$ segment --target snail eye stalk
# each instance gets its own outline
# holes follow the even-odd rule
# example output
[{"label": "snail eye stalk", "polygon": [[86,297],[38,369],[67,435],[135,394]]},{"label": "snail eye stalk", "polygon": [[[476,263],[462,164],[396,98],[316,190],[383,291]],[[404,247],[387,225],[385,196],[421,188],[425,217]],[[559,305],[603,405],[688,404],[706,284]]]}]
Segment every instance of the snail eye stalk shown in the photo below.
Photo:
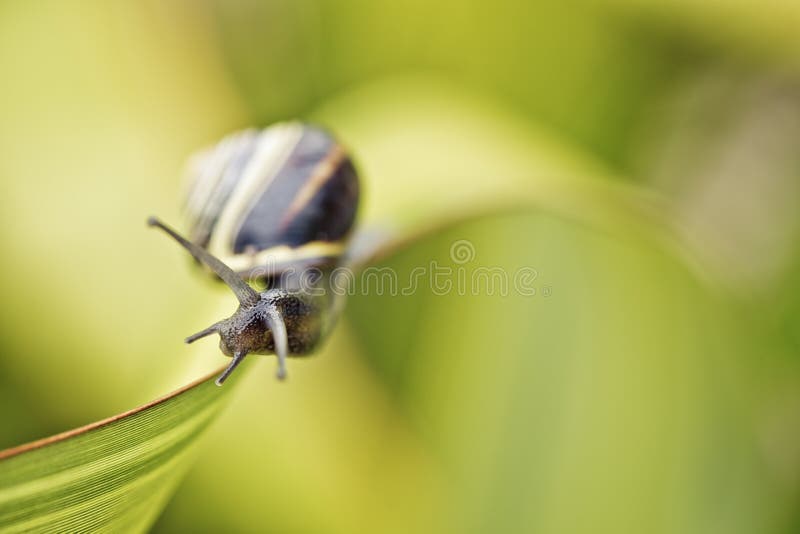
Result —
[{"label": "snail eye stalk", "polygon": [[284,380],[287,374],[286,367],[286,358],[288,354],[288,337],[285,323],[281,314],[277,308],[270,308],[265,315],[265,325],[272,333],[275,353],[278,358],[278,369],[276,375],[278,379]]},{"label": "snail eye stalk", "polygon": [[205,329],[187,337],[185,340],[185,343],[190,344],[197,340],[213,334],[219,332],[219,323],[215,323],[215,324]]},{"label": "snail eye stalk", "polygon": [[243,360],[247,354],[247,353],[242,352],[235,353],[231,362],[221,375],[217,378],[216,382],[215,382],[217,386],[221,386],[229,376],[235,369]]},{"label": "snail eye stalk", "polygon": [[209,267],[233,291],[242,306],[251,306],[255,304],[259,301],[259,294],[245,282],[231,269],[220,260],[202,248],[184,238],[174,230],[155,217],[152,216],[146,221],[149,226],[158,228],[162,230],[182,246],[196,259]]}]

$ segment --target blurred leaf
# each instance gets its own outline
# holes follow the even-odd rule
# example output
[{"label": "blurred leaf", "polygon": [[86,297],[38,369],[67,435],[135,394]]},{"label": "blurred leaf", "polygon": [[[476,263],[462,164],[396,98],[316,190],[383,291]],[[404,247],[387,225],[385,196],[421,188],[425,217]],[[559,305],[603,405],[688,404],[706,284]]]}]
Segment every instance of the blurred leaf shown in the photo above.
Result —
[{"label": "blurred leaf", "polygon": [[143,406],[98,422],[51,437],[0,452],[0,532],[41,531],[75,532],[79,530],[140,531],[147,529],[164,506],[189,464],[197,439],[218,414],[233,387],[234,376],[227,387],[219,388],[214,383],[217,372]]},{"label": "blurred leaf", "polygon": [[596,159],[567,143],[560,142],[545,130],[489,99],[479,97],[437,76],[416,75],[392,77],[362,85],[327,102],[313,115],[314,119],[332,128],[351,149],[365,182],[359,227],[368,230],[381,230],[408,238],[482,214],[508,210],[536,208],[607,231],[619,231],[669,244],[679,250],[661,198],[645,189],[619,179],[615,173]]},{"label": "blurred leaf", "polygon": [[715,280],[726,284],[730,291],[745,295],[763,295],[780,289],[796,255],[800,234],[800,157],[797,140],[800,135],[800,83],[795,75],[728,67],[705,68],[691,78],[656,112],[639,140],[640,175],[671,198],[670,209],[685,239],[712,272]]},{"label": "blurred leaf", "polygon": [[595,3],[618,9],[635,19],[638,24],[646,24],[652,28],[665,28],[673,31],[672,41],[691,41],[727,55],[732,51],[741,57],[756,58],[769,63],[778,61],[794,67],[797,61],[800,42],[796,29],[800,21],[800,4],[794,0],[768,0],[760,2],[749,0],[702,1],[693,0],[591,0]]},{"label": "blurred leaf", "polygon": [[[399,296],[381,295],[365,280],[348,305],[348,316],[372,366],[422,440],[450,478],[452,509],[463,511],[452,519],[455,531],[600,532],[666,532],[745,533],[766,531],[772,507],[765,497],[771,474],[761,466],[756,435],[747,411],[755,399],[741,345],[749,334],[747,324],[726,309],[726,301],[707,289],[682,264],[657,246],[620,231],[604,232],[547,213],[528,210],[464,223],[414,245],[379,266],[394,272],[404,292],[417,269],[436,264],[452,286],[449,291],[436,290],[425,277],[413,292]],[[508,292],[472,287],[478,272],[489,268],[509,280]],[[467,239],[475,251],[474,260],[460,265],[449,256],[452,244]],[[514,288],[515,272],[534,268],[533,295],[522,294]],[[467,283],[465,292],[456,287],[461,275]]]},{"label": "blurred leaf", "polygon": [[432,72],[505,103],[523,116],[537,120],[614,164],[624,164],[627,143],[638,120],[647,115],[649,104],[682,69],[685,56],[642,32],[635,32],[606,8],[584,0],[544,1],[495,0],[490,6],[483,2],[409,0],[393,3],[358,0],[272,0],[268,2],[230,2],[207,0],[220,31],[220,44],[233,78],[259,121],[268,122],[298,115],[305,116],[319,101],[358,84],[397,73]]}]

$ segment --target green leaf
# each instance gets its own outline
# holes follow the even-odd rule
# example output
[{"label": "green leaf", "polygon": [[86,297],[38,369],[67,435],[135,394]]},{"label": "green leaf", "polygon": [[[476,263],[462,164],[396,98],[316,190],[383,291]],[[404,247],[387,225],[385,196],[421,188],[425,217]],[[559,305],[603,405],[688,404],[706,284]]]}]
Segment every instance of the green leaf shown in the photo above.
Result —
[{"label": "green leaf", "polygon": [[74,532],[78,530],[139,531],[147,529],[158,515],[189,465],[197,439],[215,418],[224,405],[232,386],[218,387],[213,383],[218,371],[154,401],[124,413],[76,429],[0,452],[0,531],[19,532],[25,531]]}]

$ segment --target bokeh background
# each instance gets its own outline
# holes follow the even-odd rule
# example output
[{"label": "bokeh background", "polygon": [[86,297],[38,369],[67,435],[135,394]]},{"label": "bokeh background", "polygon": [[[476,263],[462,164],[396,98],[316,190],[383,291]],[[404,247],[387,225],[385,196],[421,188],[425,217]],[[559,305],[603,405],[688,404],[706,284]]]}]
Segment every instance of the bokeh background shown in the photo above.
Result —
[{"label": "bokeh background", "polygon": [[186,347],[181,339],[234,309],[234,298],[193,270],[180,250],[143,226],[149,213],[180,223],[181,172],[187,155],[237,129],[297,117],[328,125],[351,147],[365,180],[361,227],[420,234],[420,238],[381,262],[404,277],[434,260],[451,266],[450,245],[466,238],[476,251],[467,267],[536,268],[538,295],[439,295],[424,286],[408,297],[370,294],[354,296],[336,333],[317,357],[291,363],[288,383],[275,383],[271,359],[252,359],[231,405],[197,449],[197,462],[155,526],[155,532],[540,532],[787,533],[800,531],[800,4],[793,0],[707,2],[700,0],[452,1],[282,0],[90,2],[2,0],[0,18],[0,447],[18,444],[133,407],[224,363],[213,342]]}]

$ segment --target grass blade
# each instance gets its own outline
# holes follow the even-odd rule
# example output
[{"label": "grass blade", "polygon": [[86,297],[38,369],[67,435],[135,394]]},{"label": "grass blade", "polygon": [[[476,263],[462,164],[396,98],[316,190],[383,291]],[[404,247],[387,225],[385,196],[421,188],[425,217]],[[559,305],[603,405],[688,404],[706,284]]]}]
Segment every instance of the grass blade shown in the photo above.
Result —
[{"label": "grass blade", "polygon": [[221,388],[214,385],[218,371],[147,404],[95,423],[0,452],[0,532],[55,531],[63,532],[94,531],[141,531],[147,529],[158,515],[189,465],[195,443],[223,406],[232,385]]}]

